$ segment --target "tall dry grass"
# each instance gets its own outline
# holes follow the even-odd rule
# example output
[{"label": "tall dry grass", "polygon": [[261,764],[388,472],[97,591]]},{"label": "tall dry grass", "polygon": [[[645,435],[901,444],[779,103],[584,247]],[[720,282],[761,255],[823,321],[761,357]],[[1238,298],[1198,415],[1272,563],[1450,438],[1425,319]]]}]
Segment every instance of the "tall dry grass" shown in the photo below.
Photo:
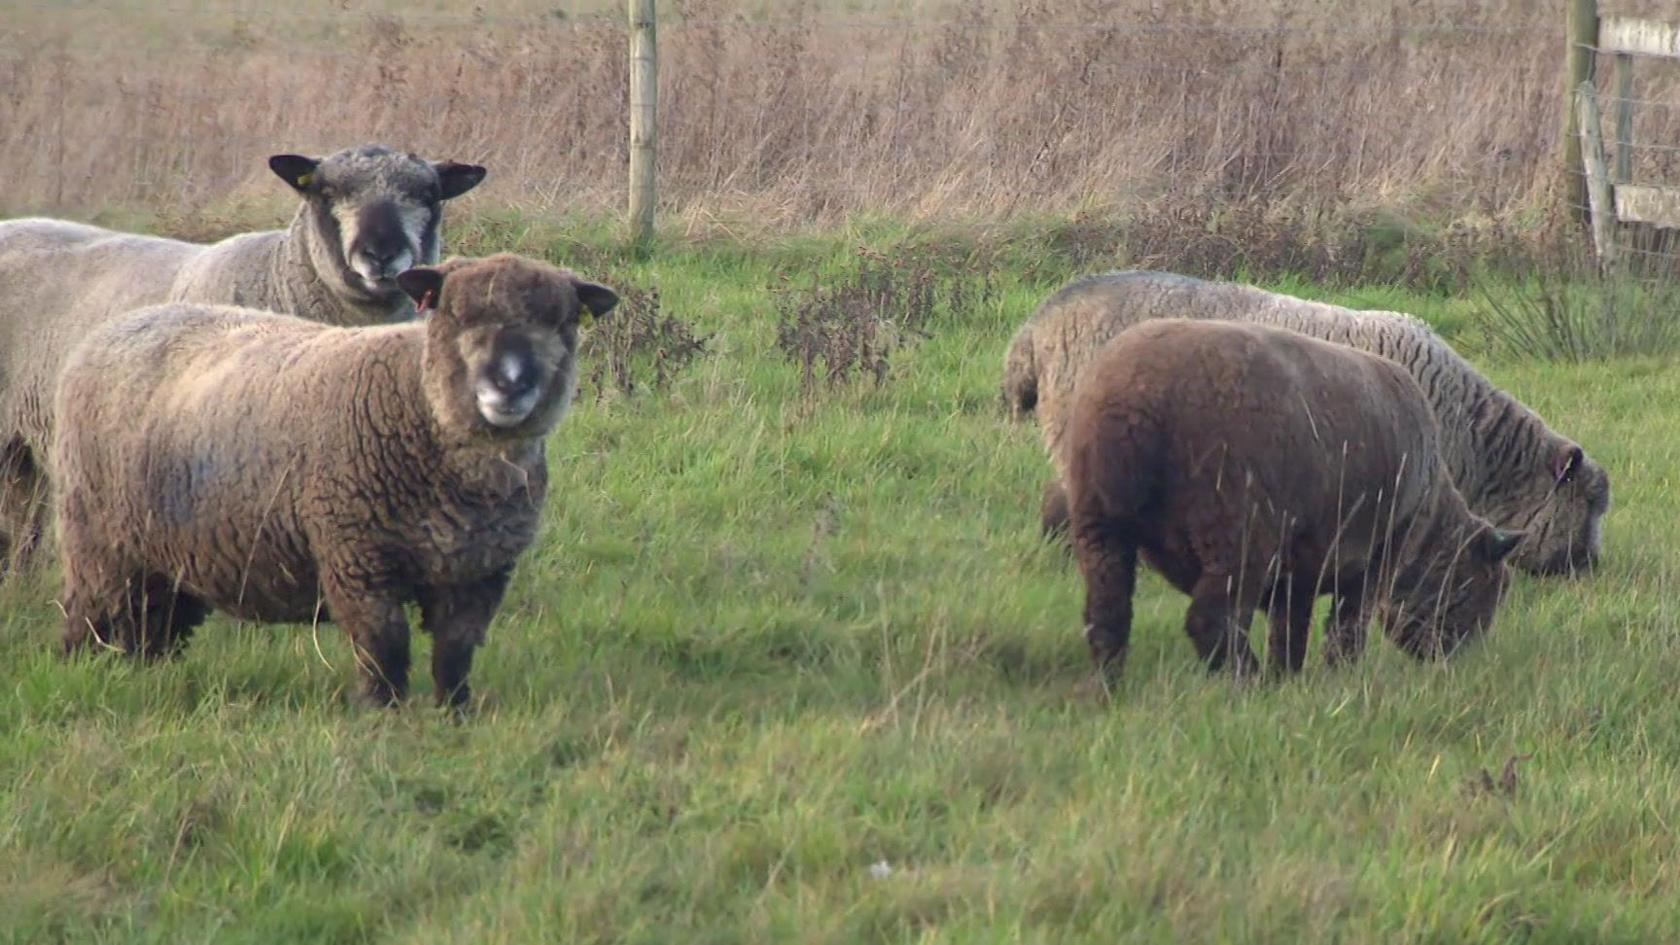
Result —
[{"label": "tall dry grass", "polygon": [[[1533,204],[1553,178],[1561,91],[1562,12],[1521,0],[1392,0],[1304,5],[1280,0],[1003,0],[942,4],[670,0],[662,5],[660,168],[665,209],[695,218],[739,213],[772,222],[797,222],[868,210],[907,215],[1007,216],[1028,211],[1136,207],[1167,194],[1221,202],[1399,206],[1496,217]],[[268,193],[261,158],[275,151],[321,151],[371,139],[489,165],[494,174],[484,196],[542,211],[619,208],[626,160],[627,39],[620,9],[486,0],[466,14],[445,4],[303,0],[280,7],[229,0],[206,3],[0,3],[0,209],[92,213],[116,204],[193,209],[259,182]]]}]

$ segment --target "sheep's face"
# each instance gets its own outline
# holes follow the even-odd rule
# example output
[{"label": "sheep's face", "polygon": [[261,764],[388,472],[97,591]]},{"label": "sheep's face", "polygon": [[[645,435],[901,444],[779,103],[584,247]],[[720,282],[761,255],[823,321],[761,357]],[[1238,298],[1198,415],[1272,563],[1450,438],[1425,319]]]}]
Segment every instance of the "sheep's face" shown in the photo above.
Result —
[{"label": "sheep's face", "polygon": [[1491,624],[1509,586],[1510,576],[1505,560],[1523,539],[1523,535],[1502,533],[1484,524],[1477,524],[1457,547],[1440,549],[1423,561],[1413,563],[1396,588],[1396,598],[1385,617],[1388,635],[1399,647],[1420,660],[1450,656],[1461,644],[1482,634]]},{"label": "sheep's face", "polygon": [[[476,325],[465,329],[455,339],[456,352],[472,381],[472,392],[478,417],[494,428],[515,430],[536,418],[540,427],[553,426],[542,419],[557,421],[570,400],[576,379],[571,356],[576,330],[546,330],[539,326],[515,324],[511,325]],[[539,405],[550,408],[539,412]]]},{"label": "sheep's face", "polygon": [[613,290],[545,264],[506,254],[479,260],[453,260],[441,267],[410,269],[398,281],[423,310],[436,303],[427,328],[426,367],[428,397],[442,422],[458,430],[497,436],[541,436],[553,429],[564,415],[576,386],[576,351],[580,324],[611,311],[618,299]]},{"label": "sheep's face", "polygon": [[485,176],[484,167],[450,162],[432,162],[377,146],[368,146],[341,151],[320,160],[291,154],[271,157],[270,167],[305,198],[318,271],[336,276],[334,289],[359,300],[386,302],[402,296],[395,276],[412,267],[437,262],[443,202],[473,189]]},{"label": "sheep's face", "polygon": [[1509,497],[1501,504],[1508,507],[1509,519],[1523,521],[1530,537],[1512,558],[1512,564],[1538,574],[1567,574],[1590,569],[1597,564],[1602,542],[1602,521],[1611,504],[1609,476],[1574,443],[1562,442],[1555,445],[1542,475],[1531,478],[1530,494]]}]

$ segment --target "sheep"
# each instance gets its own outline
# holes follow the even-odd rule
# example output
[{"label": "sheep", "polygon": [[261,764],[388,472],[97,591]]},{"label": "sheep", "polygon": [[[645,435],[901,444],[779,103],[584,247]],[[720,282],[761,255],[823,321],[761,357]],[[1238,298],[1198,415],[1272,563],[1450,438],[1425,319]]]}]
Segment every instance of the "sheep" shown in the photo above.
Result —
[{"label": "sheep", "polygon": [[1469,510],[1447,471],[1436,422],[1417,383],[1398,364],[1374,355],[1267,325],[1162,318],[1125,330],[1095,355],[1072,394],[1063,446],[1071,537],[1086,587],[1085,634],[1100,679],[1111,683],[1124,663],[1131,626],[1131,601],[1139,552],[1171,584],[1192,598],[1185,629],[1208,668],[1251,676],[1259,667],[1246,635],[1254,610],[1262,606],[1271,618],[1269,669],[1297,672],[1303,666],[1314,599],[1327,593],[1335,597],[1325,634],[1328,661],[1341,664],[1360,655],[1370,615],[1381,612],[1392,640],[1418,659],[1447,654],[1491,624],[1510,575],[1502,563],[1522,536],[1500,533]]},{"label": "sheep", "polygon": [[[1349,310],[1239,285],[1211,282],[1162,272],[1124,271],[1079,278],[1052,295],[1016,334],[1006,355],[1002,388],[1007,410],[1017,417],[1035,415],[1059,477],[1061,444],[1072,394],[1084,368],[1104,343],[1129,326],[1164,316],[1269,324],[1387,357],[1409,371],[1422,388],[1441,426],[1443,457],[1469,507],[1498,526],[1529,535],[1511,563],[1536,575],[1570,573],[1595,566],[1601,550],[1603,518],[1610,506],[1610,478],[1576,443],[1551,430],[1541,417],[1489,382],[1418,318],[1394,312]],[[1042,510],[1044,530],[1054,535],[1066,522],[1066,498],[1056,478],[1046,487]]]},{"label": "sheep", "polygon": [[290,316],[226,306],[180,303],[148,307],[96,328],[73,352],[55,393],[61,427],[50,459],[58,477],[53,506],[62,563],[63,650],[71,654],[95,644],[151,658],[175,654],[211,609],[265,623],[334,620],[348,633],[363,671],[362,692],[373,704],[392,705],[406,697],[410,635],[402,606],[418,601],[424,627],[434,638],[432,667],[438,702],[460,707],[470,700],[467,673],[519,556],[535,536],[548,478],[543,442],[564,416],[576,388],[579,324],[614,309],[614,291],[543,263],[502,255],[407,270],[396,280],[408,297],[436,304],[426,321],[374,327],[331,327]]},{"label": "sheep", "polygon": [[303,201],[287,230],[242,234],[209,246],[125,233],[54,219],[22,219],[0,223],[0,290],[8,302],[0,311],[0,572],[24,566],[45,529],[47,474],[42,467],[54,422],[51,412],[53,386],[72,344],[105,322],[137,307],[169,301],[216,302],[286,312],[329,324],[366,325],[413,318],[413,305],[393,279],[410,266],[437,263],[443,202],[473,189],[486,174],[478,165],[428,161],[376,145],[347,149],[321,159],[285,154],[270,157],[269,168],[295,190]]}]

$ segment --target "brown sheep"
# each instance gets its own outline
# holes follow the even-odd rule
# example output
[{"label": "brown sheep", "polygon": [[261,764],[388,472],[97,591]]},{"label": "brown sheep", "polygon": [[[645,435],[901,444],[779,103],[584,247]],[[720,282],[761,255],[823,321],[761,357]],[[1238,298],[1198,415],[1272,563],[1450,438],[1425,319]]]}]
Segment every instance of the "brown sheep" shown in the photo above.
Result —
[{"label": "brown sheep", "polygon": [[379,327],[330,327],[293,317],[223,306],[177,303],[140,310],[96,329],[73,351],[56,393],[61,428],[51,454],[62,485],[54,495],[63,567],[64,647],[70,653],[95,642],[151,656],[175,653],[211,608],[259,622],[337,621],[352,640],[370,701],[391,705],[406,693],[410,656],[404,603],[418,601],[424,627],[434,638],[432,666],[438,701],[460,706],[469,700],[467,674],[517,559],[535,535],[546,486],[545,438],[562,419],[576,387],[579,320],[609,311],[618,299],[610,289],[541,263],[505,255],[406,270],[397,282],[421,307],[436,302],[426,321]]},{"label": "brown sheep", "polygon": [[[1423,391],[1440,426],[1442,455],[1458,489],[1472,510],[1502,528],[1523,531],[1527,538],[1511,559],[1512,565],[1537,574],[1571,573],[1594,566],[1600,552],[1604,517],[1612,502],[1609,476],[1573,441],[1552,430],[1543,419],[1507,393],[1494,386],[1419,319],[1401,313],[1346,309],[1236,284],[1206,281],[1164,272],[1126,271],[1081,277],[1054,293],[1019,330],[1006,354],[1002,391],[1008,408],[1017,416],[1032,415],[1040,425],[1051,460],[1060,466],[1062,439],[1075,388],[1085,367],[1108,340],[1130,326],[1158,318],[1204,319],[1270,325],[1381,355],[1407,370]],[[1059,482],[1052,481],[1045,494],[1043,520],[1046,532],[1057,533],[1067,520]]]},{"label": "brown sheep", "polygon": [[1105,681],[1119,672],[1127,650],[1137,554],[1192,599],[1185,627],[1200,656],[1214,669],[1230,664],[1240,676],[1258,668],[1246,631],[1257,606],[1269,611],[1271,667],[1297,672],[1304,661],[1313,600],[1324,593],[1336,597],[1327,633],[1327,657],[1336,663],[1359,655],[1370,615],[1383,612],[1390,638],[1417,658],[1446,654],[1491,623],[1509,576],[1503,563],[1519,536],[1501,534],[1469,511],[1447,473],[1430,407],[1407,371],[1382,358],[1280,329],[1245,324],[1165,319],[1127,329],[1099,352],[1074,394],[1064,453],[1072,539],[1086,586],[1085,625],[1092,656]]}]

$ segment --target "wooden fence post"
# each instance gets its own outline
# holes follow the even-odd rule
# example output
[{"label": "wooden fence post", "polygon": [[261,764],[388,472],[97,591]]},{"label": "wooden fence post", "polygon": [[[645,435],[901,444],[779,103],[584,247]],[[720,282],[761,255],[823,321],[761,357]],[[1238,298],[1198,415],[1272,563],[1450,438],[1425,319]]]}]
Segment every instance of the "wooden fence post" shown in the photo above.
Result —
[{"label": "wooden fence post", "polygon": [[653,237],[656,184],[657,50],[655,0],[628,0],[630,39],[629,205],[628,210],[631,241],[644,246]]},{"label": "wooden fence post", "polygon": [[1566,201],[1585,222],[1587,215],[1587,183],[1582,173],[1582,160],[1576,91],[1581,83],[1591,81],[1598,42],[1598,20],[1597,0],[1568,0],[1569,12],[1567,39],[1563,134],[1562,138]]},{"label": "wooden fence post", "polygon": [[1590,209],[1590,224],[1595,247],[1601,270],[1606,270],[1614,264],[1616,252],[1615,241],[1616,211],[1609,173],[1604,156],[1600,111],[1597,104],[1595,90],[1591,82],[1583,82],[1574,94],[1579,118],[1579,144],[1584,161],[1581,178],[1586,187]]},{"label": "wooden fence post", "polygon": [[1633,89],[1632,74],[1633,58],[1630,54],[1618,53],[1615,58],[1616,72],[1615,132],[1616,136],[1615,183],[1624,184],[1631,181],[1632,155]]}]

